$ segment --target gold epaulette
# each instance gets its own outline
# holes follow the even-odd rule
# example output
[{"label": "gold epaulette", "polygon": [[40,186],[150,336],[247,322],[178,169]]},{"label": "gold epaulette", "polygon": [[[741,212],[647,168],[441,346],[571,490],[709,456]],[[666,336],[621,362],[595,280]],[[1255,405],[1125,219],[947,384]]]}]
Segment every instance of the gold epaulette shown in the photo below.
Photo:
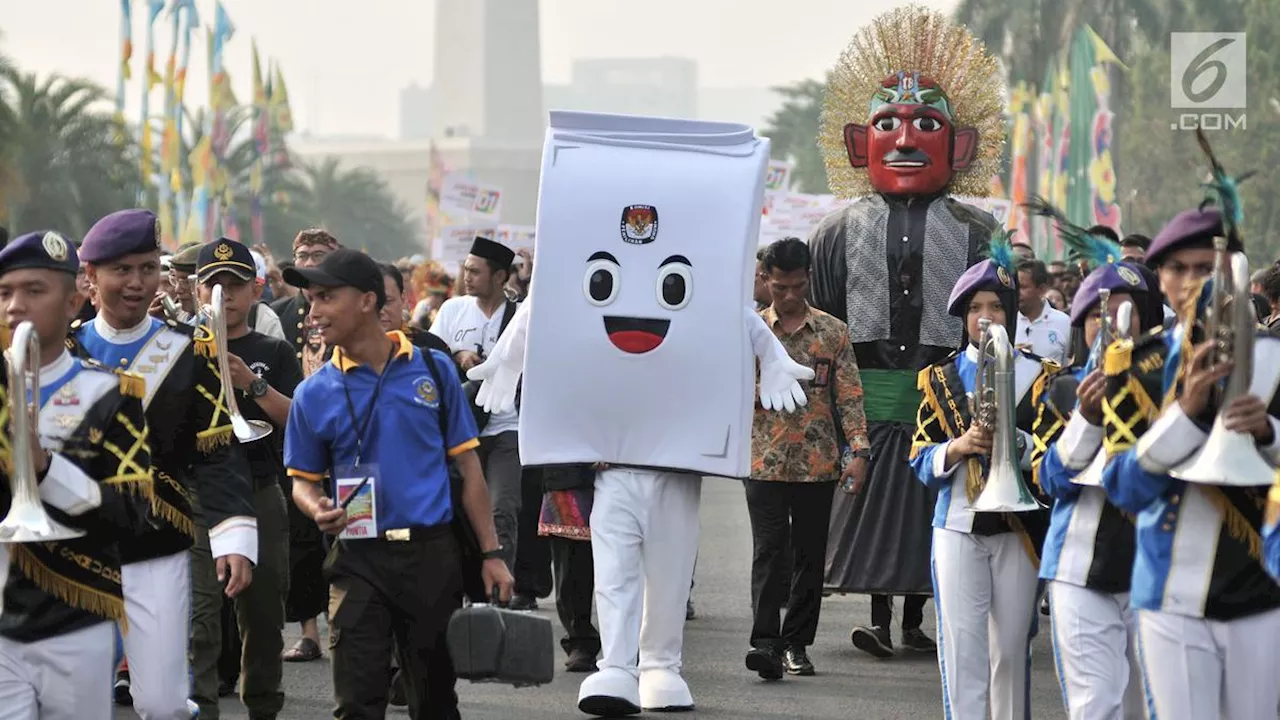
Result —
[{"label": "gold epaulette", "polygon": [[120,369],[114,370],[118,377],[120,393],[125,396],[140,399],[145,398],[146,392],[146,383],[144,378],[140,375]]},{"label": "gold epaulette", "polygon": [[1106,350],[1104,356],[1104,373],[1108,376],[1115,376],[1124,373],[1131,367],[1134,344],[1132,339],[1121,339],[1113,342]]},{"label": "gold epaulette", "polygon": [[1273,527],[1280,518],[1280,475],[1278,475],[1277,480],[1270,490],[1267,497],[1267,502],[1264,514],[1264,525]]},{"label": "gold epaulette", "polygon": [[217,349],[213,333],[207,326],[203,325],[194,326],[193,337],[194,350],[197,354],[207,358],[216,358],[217,354]]}]

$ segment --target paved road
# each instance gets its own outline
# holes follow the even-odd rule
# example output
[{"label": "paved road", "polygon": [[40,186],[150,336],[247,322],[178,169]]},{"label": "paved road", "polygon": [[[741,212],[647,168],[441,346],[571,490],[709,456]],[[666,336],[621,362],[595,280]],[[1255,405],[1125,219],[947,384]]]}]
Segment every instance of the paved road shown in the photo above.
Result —
[{"label": "paved road", "polygon": [[[766,683],[742,666],[750,626],[749,581],[751,538],[741,485],[732,481],[710,478],[704,483],[702,541],[694,595],[698,616],[686,629],[685,668],[699,711],[686,717],[835,720],[886,720],[942,717],[937,665],[934,656],[901,656],[881,662],[854,650],[847,639],[850,625],[868,620],[869,606],[866,596],[831,597],[825,601],[817,645],[810,651],[819,675]],[[550,686],[520,690],[502,686],[459,684],[465,720],[555,720],[586,717],[576,712],[576,691],[582,676],[562,672]],[[332,699],[327,660],[301,665],[285,664],[286,704],[280,720],[317,720],[331,716]],[[1063,718],[1061,697],[1054,675],[1046,623],[1035,643],[1032,678],[1034,718]],[[237,699],[223,699],[222,718],[242,720],[248,717]],[[555,621],[554,608],[548,599],[539,612]],[[933,636],[932,603],[926,611],[926,627]],[[391,710],[387,717],[408,718],[406,710]],[[134,718],[133,713],[118,712],[119,719]]]}]

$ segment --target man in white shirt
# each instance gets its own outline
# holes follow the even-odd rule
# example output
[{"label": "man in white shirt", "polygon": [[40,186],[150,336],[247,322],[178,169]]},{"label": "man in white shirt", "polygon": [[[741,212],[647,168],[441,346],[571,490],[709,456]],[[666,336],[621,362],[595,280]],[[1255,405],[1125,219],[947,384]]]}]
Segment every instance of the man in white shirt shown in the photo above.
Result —
[{"label": "man in white shirt", "polygon": [[1045,264],[1041,260],[1022,260],[1018,266],[1018,278],[1019,296],[1017,326],[1014,341],[1018,348],[1061,364],[1066,364],[1071,332],[1069,315],[1053,308],[1044,296],[1049,287],[1049,275]]},{"label": "man in white shirt", "polygon": [[[502,331],[515,313],[516,303],[507,300],[504,289],[511,275],[515,254],[509,247],[478,236],[461,268],[466,295],[450,298],[442,304],[429,331],[446,341],[463,373],[482,362],[492,350]],[[521,506],[521,467],[518,446],[518,402],[516,410],[491,414],[486,423],[480,423],[479,451],[494,510],[494,520],[503,559],[509,567],[515,567],[518,520]]]}]

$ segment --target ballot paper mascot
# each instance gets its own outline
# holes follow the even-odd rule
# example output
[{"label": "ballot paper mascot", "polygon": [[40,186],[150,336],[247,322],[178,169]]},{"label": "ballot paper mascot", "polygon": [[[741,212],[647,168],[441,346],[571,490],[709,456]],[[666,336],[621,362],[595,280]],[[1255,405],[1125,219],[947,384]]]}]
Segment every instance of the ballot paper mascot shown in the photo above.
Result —
[{"label": "ballot paper mascot", "polygon": [[[79,253],[97,293],[99,313],[91,322],[73,324],[72,342],[78,353],[114,369],[126,369],[141,378],[139,393],[147,418],[154,465],[154,491],[146,531],[120,545],[129,630],[124,639],[135,711],[142,717],[182,717],[187,710],[190,681],[187,648],[189,635],[215,631],[212,623],[191,623],[191,552],[197,521],[208,534],[209,546],[227,594],[233,596],[250,583],[257,556],[257,529],[247,457],[234,439],[217,364],[217,347],[210,328],[154,319],[146,311],[159,286],[159,224],[154,212],[131,208],[107,215],[89,228]],[[199,516],[191,508],[192,494],[199,504]]]},{"label": "ballot paper mascot", "polygon": [[[1229,367],[1218,363],[1204,335],[1206,314],[1214,294],[1214,282],[1205,280],[1217,262],[1230,262],[1244,250],[1229,206],[1196,208],[1179,213],[1153,240],[1144,260],[1155,268],[1163,291],[1179,315],[1177,324],[1160,332],[1157,343],[1111,348],[1106,365],[1132,368],[1134,372],[1160,367],[1161,383],[1152,397],[1161,407],[1155,420],[1134,445],[1108,461],[1102,481],[1111,503],[1136,516],[1136,548],[1129,603],[1138,616],[1138,649],[1150,715],[1164,719],[1271,717],[1280,701],[1280,657],[1273,650],[1280,642],[1280,588],[1265,570],[1261,536],[1270,470],[1280,457],[1280,404],[1275,385],[1280,375],[1280,339],[1261,333],[1253,340],[1252,383],[1246,393],[1220,408],[1209,389],[1229,374]],[[1186,480],[1190,462],[1209,443],[1210,429],[1243,433],[1245,449],[1215,463],[1225,476],[1210,483]],[[1262,454],[1261,478],[1241,472],[1256,452]]]},{"label": "ballot paper mascot", "polygon": [[[987,718],[988,704],[993,720],[1025,718],[1029,705],[1028,666],[1031,640],[1035,632],[1038,552],[1048,514],[1032,501],[1027,512],[977,512],[971,506],[981,497],[994,462],[999,462],[1000,440],[1007,422],[1017,423],[1008,456],[1026,475],[1016,481],[1029,485],[1036,397],[1058,366],[1013,348],[1009,340],[1016,322],[1017,276],[1009,241],[1002,237],[991,242],[991,257],[966,270],[950,296],[949,313],[966,321],[966,336],[960,352],[919,372],[918,383],[923,394],[910,462],[920,482],[938,492],[933,523],[933,579],[939,631],[938,651],[944,704],[958,720]],[[986,400],[971,398],[981,364],[980,329],[982,320],[989,322],[993,338],[1003,331],[1005,348],[1011,353],[1009,370],[995,367],[996,384],[1007,370],[1013,373],[1013,407],[1000,407],[1003,391],[996,387],[994,416],[987,416]]]},{"label": "ballot paper mascot", "polygon": [[[138,379],[72,356],[64,345],[65,329],[83,302],[74,285],[79,264],[74,247],[56,231],[39,231],[17,237],[0,251],[0,304],[7,326],[16,329],[19,345],[10,348],[0,368],[0,406],[5,413],[0,449],[6,476],[0,480],[0,515],[6,518],[0,533],[0,585],[4,589],[0,612],[0,716],[7,718],[74,718],[78,720],[107,720],[112,717],[111,681],[115,655],[115,621],[126,621],[118,544],[140,531],[152,493],[151,465]],[[16,527],[31,528],[31,510],[13,490],[11,473],[23,469],[17,453],[28,455],[48,520],[84,534],[51,542],[9,542]],[[26,372],[39,372],[38,388],[26,377],[26,388],[39,396],[38,420],[27,437],[14,435],[20,412],[26,417],[28,402],[21,398],[10,404],[8,371],[25,359]],[[40,348],[32,356],[26,332],[33,328]]]},{"label": "ballot paper mascot", "polygon": [[685,611],[698,543],[701,475],[748,476],[756,358],[760,360],[760,396],[766,409],[793,408],[805,400],[799,381],[812,379],[813,371],[793,363],[760,318],[748,306],[769,145],[748,127],[731,124],[554,112],[544,148],[538,213],[537,264],[530,295],[487,361],[468,373],[483,382],[476,400],[488,409],[510,408],[521,372],[520,458],[525,466],[601,463],[610,466],[598,474],[590,522],[602,653],[598,670],[581,685],[578,709],[601,717],[693,708],[694,700],[680,674]]},{"label": "ballot paper mascot", "polygon": [[904,642],[916,650],[932,651],[932,644],[919,630],[920,609],[933,586],[929,574],[931,491],[913,481],[907,458],[920,395],[915,386],[917,371],[948,356],[961,343],[963,321],[948,314],[947,297],[963,272],[977,261],[997,221],[985,212],[948,197],[949,193],[986,195],[1004,137],[1000,75],[996,61],[971,34],[939,13],[910,5],[879,16],[855,37],[829,76],[819,140],[833,194],[854,202],[824,218],[809,237],[813,256],[811,305],[846,322],[865,390],[871,465],[864,492],[837,496],[833,510],[825,583],[839,592],[872,593],[872,627],[854,628],[853,644],[882,658],[893,654],[889,634],[891,602],[885,595],[911,594],[903,620]]},{"label": "ballot paper mascot", "polygon": [[1042,405],[1035,447],[1045,454],[1036,475],[1040,487],[1055,500],[1039,575],[1049,583],[1055,662],[1066,708],[1071,719],[1143,717],[1144,707],[1134,633],[1137,625],[1128,605],[1134,552],[1134,518],[1109,502],[1101,485],[1101,466],[1091,467],[1129,444],[1134,431],[1140,434],[1151,404],[1148,386],[1124,386],[1124,394],[1103,404],[1112,372],[1105,372],[1103,358],[1109,344],[1121,331],[1116,322],[1123,306],[1128,319],[1121,342],[1130,346],[1148,324],[1161,321],[1161,302],[1137,266],[1121,261],[1120,246],[1105,238],[1074,232],[1064,236],[1079,240],[1097,267],[1083,280],[1072,302],[1071,323],[1083,335],[1084,360],[1076,370],[1056,377],[1048,394],[1058,399],[1058,406]]}]

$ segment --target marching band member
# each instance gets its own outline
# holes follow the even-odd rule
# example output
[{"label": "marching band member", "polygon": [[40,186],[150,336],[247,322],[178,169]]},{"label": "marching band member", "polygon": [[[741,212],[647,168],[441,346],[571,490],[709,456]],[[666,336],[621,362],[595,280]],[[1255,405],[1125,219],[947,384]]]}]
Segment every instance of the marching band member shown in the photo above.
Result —
[{"label": "marching band member", "polygon": [[[968,508],[982,491],[993,446],[993,432],[971,418],[977,409],[965,396],[974,390],[980,360],[978,342],[983,319],[1013,335],[1017,289],[1012,249],[1006,239],[992,241],[991,257],[966,270],[951,294],[947,312],[965,319],[966,337],[962,351],[921,371],[918,382],[923,394],[911,456],[912,467],[923,484],[938,491],[933,523],[933,579],[939,631],[938,653],[942,679],[943,703],[957,719],[986,718],[989,703],[994,720],[1024,718],[1029,711],[1028,667],[1038,591],[1038,545],[1029,533],[1043,526],[1042,512],[1010,513],[976,512]],[[1016,407],[997,411],[1018,418],[1018,458],[1022,471],[1031,469],[1029,434],[1034,419],[1033,386],[1043,386],[1057,366],[1009,347],[1013,354]]]},{"label": "marching band member", "polygon": [[[1220,717],[1230,719],[1273,717],[1280,702],[1280,658],[1273,650],[1280,641],[1280,587],[1264,572],[1259,534],[1266,488],[1195,484],[1174,479],[1168,474],[1205,443],[1209,388],[1230,373],[1230,366],[1212,364],[1213,341],[1193,346],[1190,335],[1197,316],[1198,295],[1215,262],[1214,238],[1224,236],[1223,217],[1216,208],[1184,210],[1155,237],[1145,258],[1155,268],[1162,288],[1177,313],[1178,325],[1162,332],[1163,372],[1159,398],[1166,398],[1164,410],[1137,443],[1107,464],[1102,480],[1110,500],[1122,510],[1137,514],[1136,550],[1129,603],[1138,613],[1138,646],[1150,716],[1168,719]],[[1274,463],[1280,453],[1280,421],[1269,415],[1265,400],[1245,394],[1223,409],[1226,429],[1252,434],[1260,448]],[[1229,253],[1243,250],[1235,229],[1225,234]],[[1143,360],[1143,367],[1159,363],[1159,352]],[[1122,353],[1111,352],[1106,362],[1123,362]]]},{"label": "marching band member", "polygon": [[[1134,530],[1132,518],[1109,503],[1101,487],[1075,484],[1071,480],[1086,469],[1104,444],[1103,399],[1108,380],[1095,353],[1087,353],[1088,361],[1074,373],[1078,403],[1056,442],[1045,443],[1047,451],[1036,476],[1041,487],[1054,501],[1039,577],[1049,582],[1054,654],[1066,709],[1071,720],[1139,718],[1143,711],[1140,676],[1131,639],[1135,626],[1129,609],[1128,594],[1134,554]],[[1084,279],[1072,302],[1071,325],[1082,330],[1084,348],[1101,348],[1100,339],[1104,314],[1113,325],[1118,308],[1127,301],[1134,307],[1149,307],[1147,281],[1133,265],[1118,261],[1121,248],[1112,245],[1110,256]],[[1139,334],[1144,318],[1135,310],[1129,332]]]},{"label": "marching band member", "polygon": [[74,339],[81,352],[113,368],[127,369],[144,379],[143,403],[151,432],[156,482],[149,530],[121,546],[122,573],[130,632],[124,637],[134,709],[144,720],[189,718],[188,635],[212,630],[216,624],[191,621],[190,551],[196,530],[189,494],[195,492],[203,530],[207,529],[218,578],[231,598],[249,586],[257,556],[257,530],[247,458],[234,441],[216,363],[216,346],[209,328],[157,320],[146,313],[159,285],[159,224],[153,212],[131,208],[102,217],[87,233],[80,252],[98,296],[99,313],[92,322],[74,326]]},{"label": "marching band member", "polygon": [[[110,697],[115,645],[113,621],[125,620],[118,542],[130,539],[140,529],[152,488],[150,455],[137,378],[116,374],[94,363],[73,357],[64,345],[66,328],[84,300],[75,287],[79,261],[70,243],[57,232],[39,231],[19,236],[0,251],[0,305],[9,328],[30,321],[39,339],[39,422],[31,439],[5,437],[3,451],[7,467],[10,452],[30,452],[42,500],[54,521],[85,532],[81,537],[65,541],[0,544],[0,583],[3,587],[3,610],[0,614],[0,719],[107,720],[112,717]],[[0,501],[6,512],[12,499],[9,477],[0,486]],[[26,346],[13,351],[26,354]]]}]

